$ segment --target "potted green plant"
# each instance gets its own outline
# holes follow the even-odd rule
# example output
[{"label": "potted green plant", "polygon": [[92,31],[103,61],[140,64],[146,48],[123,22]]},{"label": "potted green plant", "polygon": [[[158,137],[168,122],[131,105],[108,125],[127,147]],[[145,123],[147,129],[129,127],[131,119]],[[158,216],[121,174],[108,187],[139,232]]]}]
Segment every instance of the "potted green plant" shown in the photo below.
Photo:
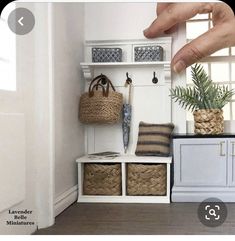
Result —
[{"label": "potted green plant", "polygon": [[178,86],[170,90],[172,99],[179,103],[179,105],[183,108],[193,112],[194,118],[194,132],[197,134],[219,134],[224,132],[224,123],[223,112],[222,108],[231,100],[234,93],[234,90],[229,90],[228,86],[223,85],[219,85],[213,82],[209,77],[203,68],[199,63],[191,67],[191,71],[193,86],[184,87]]}]

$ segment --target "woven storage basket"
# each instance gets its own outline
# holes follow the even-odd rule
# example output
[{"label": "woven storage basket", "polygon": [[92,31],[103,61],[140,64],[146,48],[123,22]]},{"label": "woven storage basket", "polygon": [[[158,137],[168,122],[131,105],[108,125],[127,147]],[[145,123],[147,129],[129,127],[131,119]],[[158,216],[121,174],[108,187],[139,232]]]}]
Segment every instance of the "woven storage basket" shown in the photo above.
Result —
[{"label": "woven storage basket", "polygon": [[119,164],[95,164],[91,163],[93,164],[84,164],[84,172],[83,191],[84,195],[121,195],[121,165]]},{"label": "woven storage basket", "polygon": [[167,176],[166,165],[164,164],[128,164],[127,167],[127,194],[132,196],[139,195],[157,195],[162,196],[166,195],[166,188]]},{"label": "woven storage basket", "polygon": [[92,62],[121,62],[122,60],[122,49],[120,48],[98,48],[94,47],[96,48],[92,48]]},{"label": "woven storage basket", "polygon": [[[89,87],[89,91],[85,93],[80,97],[79,110],[79,118],[82,123],[89,124],[113,124],[119,122],[121,117],[121,113],[123,102],[123,94],[116,92],[114,87],[109,79],[105,75],[100,75],[94,79],[91,83]],[[106,85],[101,85],[102,81],[106,81]],[[111,86],[112,91],[109,90]]]},{"label": "woven storage basket", "polygon": [[224,132],[224,125],[223,110],[217,109],[201,109],[193,112],[194,118],[194,132],[197,134],[219,134]]},{"label": "woven storage basket", "polygon": [[163,59],[163,48],[160,46],[138,46],[134,48],[135,57],[135,61],[138,62],[158,61],[162,61]]}]

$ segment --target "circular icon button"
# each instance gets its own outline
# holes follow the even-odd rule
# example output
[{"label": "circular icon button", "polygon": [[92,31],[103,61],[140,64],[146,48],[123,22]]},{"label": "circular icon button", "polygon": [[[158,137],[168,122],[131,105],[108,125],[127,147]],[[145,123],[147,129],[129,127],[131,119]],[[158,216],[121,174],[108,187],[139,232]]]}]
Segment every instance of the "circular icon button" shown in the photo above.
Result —
[{"label": "circular icon button", "polygon": [[18,35],[23,35],[27,34],[33,30],[35,23],[35,18],[31,11],[25,8],[17,8],[11,12],[8,18],[8,25],[12,32],[13,32]]},{"label": "circular icon button", "polygon": [[201,223],[209,227],[215,227],[219,226],[223,224],[227,217],[227,208],[225,204],[220,199],[216,198],[209,198],[200,203],[199,207],[198,208],[198,217]]}]

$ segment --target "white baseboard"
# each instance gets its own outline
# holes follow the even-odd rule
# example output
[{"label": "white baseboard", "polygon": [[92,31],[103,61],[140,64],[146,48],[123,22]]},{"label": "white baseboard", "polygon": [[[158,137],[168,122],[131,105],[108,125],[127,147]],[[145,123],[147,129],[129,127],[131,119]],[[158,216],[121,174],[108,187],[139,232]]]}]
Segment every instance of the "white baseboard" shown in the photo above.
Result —
[{"label": "white baseboard", "polygon": [[54,204],[55,212],[55,217],[57,216],[68,207],[77,200],[78,192],[78,186],[76,185],[71,188],[57,197]]}]

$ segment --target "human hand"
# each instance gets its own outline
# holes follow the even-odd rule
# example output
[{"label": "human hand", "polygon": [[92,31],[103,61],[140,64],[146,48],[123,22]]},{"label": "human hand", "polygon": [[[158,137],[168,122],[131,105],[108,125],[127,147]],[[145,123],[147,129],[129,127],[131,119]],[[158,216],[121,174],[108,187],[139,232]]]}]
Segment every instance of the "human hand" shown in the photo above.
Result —
[{"label": "human hand", "polygon": [[210,55],[223,48],[235,46],[235,19],[233,11],[227,4],[221,2],[217,3],[197,3],[157,3],[157,17],[154,21],[144,32],[145,37],[150,38],[154,38],[164,33],[171,33],[177,30],[177,24],[184,22],[198,14],[212,13],[213,28],[212,28],[197,38],[193,40],[178,51],[172,60],[171,64],[173,69],[178,74],[189,66],[205,57]]}]

